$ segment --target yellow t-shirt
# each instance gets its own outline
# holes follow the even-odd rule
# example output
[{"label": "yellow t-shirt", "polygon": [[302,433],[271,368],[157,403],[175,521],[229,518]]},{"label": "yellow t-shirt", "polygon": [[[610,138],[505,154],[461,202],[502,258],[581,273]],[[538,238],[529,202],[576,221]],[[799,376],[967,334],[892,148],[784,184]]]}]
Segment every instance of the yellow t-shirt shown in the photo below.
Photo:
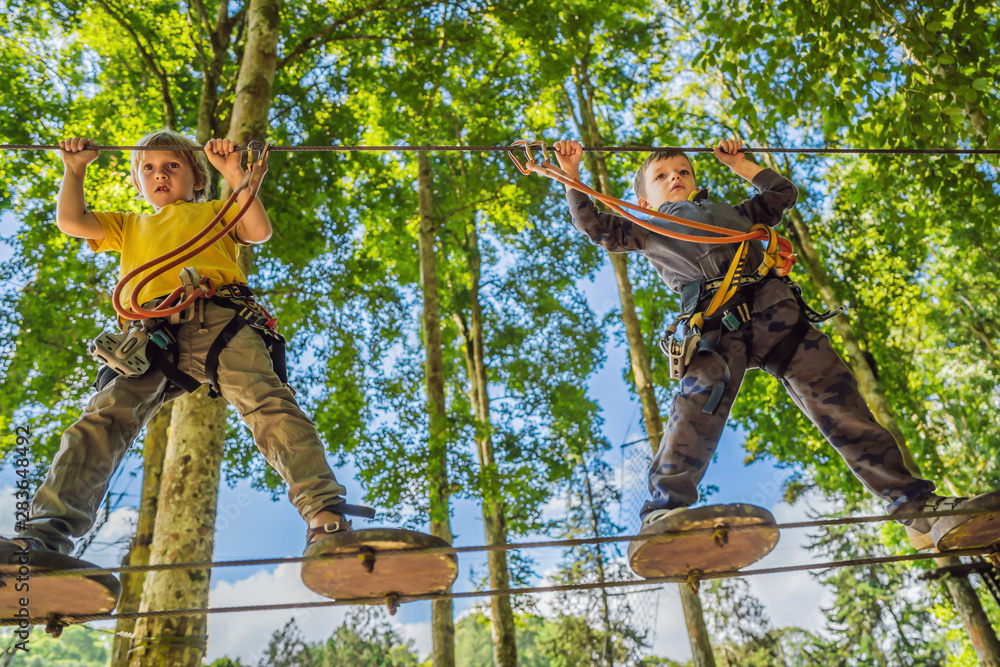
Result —
[{"label": "yellow t-shirt", "polygon": [[[89,246],[94,252],[117,251],[121,253],[119,280],[138,267],[177,248],[191,239],[207,225],[221,209],[224,202],[216,200],[198,203],[179,201],[164,207],[154,214],[125,212],[93,212],[105,232],[105,239],[98,241],[88,239]],[[246,283],[246,278],[236,262],[238,241],[233,230],[209,247],[149,282],[140,292],[137,301],[142,304],[152,299],[165,296],[181,285],[179,274],[183,268],[194,267],[200,276],[208,276],[218,286],[236,283]],[[156,270],[158,265],[149,268],[130,280],[121,294],[122,305],[127,308],[131,292],[141,280]],[[191,247],[199,245],[222,229],[225,224],[234,218],[240,207],[235,204],[227,212],[224,220],[216,224],[211,231]]]}]

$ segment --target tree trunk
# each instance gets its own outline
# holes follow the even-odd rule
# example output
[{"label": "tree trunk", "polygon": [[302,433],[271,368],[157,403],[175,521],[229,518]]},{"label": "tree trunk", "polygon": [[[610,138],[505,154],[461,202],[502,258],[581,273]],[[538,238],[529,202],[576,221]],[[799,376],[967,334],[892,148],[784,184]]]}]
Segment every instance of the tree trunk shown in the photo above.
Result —
[{"label": "tree trunk", "polygon": [[[205,399],[205,388],[195,393],[182,396],[175,401],[168,442],[164,460],[158,510],[150,555],[150,564],[212,560],[216,509],[226,421],[226,403]],[[129,667],[199,667],[205,654],[207,618],[202,616],[141,618],[137,621]],[[146,578],[140,611],[207,607],[210,582],[210,569],[153,572]]]},{"label": "tree trunk", "polygon": [[679,584],[678,587],[684,612],[692,654],[692,664],[696,667],[714,667],[715,663],[710,640],[704,618],[703,608],[698,593],[690,589],[687,585]]},{"label": "tree trunk", "polygon": [[[171,408],[161,409],[149,423],[143,445],[143,473],[140,504],[135,534],[128,552],[121,565],[149,565],[154,524],[157,513],[164,457],[170,424]],[[121,574],[122,594],[116,612],[133,612],[139,609],[146,573],[133,573]],[[134,633],[136,619],[118,619],[115,629],[110,667],[127,667],[131,641],[126,635]]]},{"label": "tree trunk", "polygon": [[[986,667],[1000,667],[1000,643],[974,589],[965,575],[946,574],[942,579],[942,583],[953,601],[954,606],[964,624],[980,663]],[[962,564],[959,558],[935,558],[939,566],[944,567]]]},{"label": "tree trunk", "polygon": [[[904,435],[880,383],[864,356],[853,325],[848,317],[837,317],[831,321],[844,342],[848,363],[858,380],[860,391],[871,408],[876,420],[888,429],[895,439],[902,452],[904,463],[912,474],[919,476],[920,469],[907,445]],[[985,613],[973,586],[966,576],[949,575],[944,583],[956,611],[962,619],[982,663],[1000,665],[1000,645],[995,632],[985,619]],[[809,230],[800,212],[795,208],[787,213],[792,225],[789,235],[794,242],[803,265],[824,302],[829,305],[836,304],[837,297],[823,263],[812,242]],[[771,154],[765,154],[764,162],[777,171],[777,163]]]},{"label": "tree trunk", "polygon": [[[625,254],[608,253],[614,268],[622,306],[622,317],[629,343],[629,355],[637,393],[640,398],[647,434],[653,453],[657,451],[663,432],[662,419],[655,395],[648,348],[642,334],[641,324],[635,309],[633,292],[627,270],[627,258]],[[715,663],[698,593],[685,586],[678,586],[689,634],[694,667],[714,667]],[[581,136],[589,146],[598,147],[603,145],[592,105],[594,91],[584,72],[577,77],[577,90],[582,120],[580,124]],[[596,177],[595,189],[603,193],[612,193],[612,188],[603,154],[588,152],[585,156],[588,168]]]},{"label": "tree trunk", "polygon": [[[601,656],[601,664],[613,667],[613,658],[609,652],[612,632],[612,621],[607,587],[599,589],[601,600],[601,610],[604,629]],[[584,478],[586,496],[589,508],[593,534],[595,538],[602,537],[600,530],[600,523],[594,501],[592,485],[586,464],[581,462],[581,466]],[[602,544],[595,545],[597,556],[597,567],[598,581],[603,584],[606,580],[606,571]]]},{"label": "tree trunk", "polygon": [[[164,467],[162,503],[158,512],[150,562],[155,564],[189,561],[211,560],[214,549],[214,527],[218,501],[218,488],[225,441],[227,405],[224,401],[208,399],[204,390],[180,398],[174,403],[170,435]],[[247,41],[240,69],[228,137],[242,144],[250,137],[262,139],[266,136],[268,113],[271,105],[280,19],[281,0],[251,0],[247,9],[248,24]],[[205,652],[207,623],[205,616],[174,619],[141,619],[137,624],[130,667],[199,667]],[[153,573],[146,581],[141,607],[142,611],[186,607],[207,607],[211,572],[206,570]],[[240,252],[240,268],[248,274],[252,253]],[[197,133],[201,141],[213,130],[200,125]]]},{"label": "tree trunk", "polygon": [[[419,266],[423,296],[422,331],[426,351],[425,378],[429,422],[428,445],[428,474],[430,502],[430,533],[450,543],[454,540],[450,527],[450,487],[447,464],[448,428],[445,405],[444,376],[435,249],[436,228],[433,212],[433,184],[430,160],[426,153],[420,152],[418,156]],[[432,663],[434,667],[451,667],[455,666],[453,604],[450,599],[432,601],[432,632],[433,642]]]},{"label": "tree trunk", "polygon": [[281,0],[250,0],[248,11],[247,41],[236,86],[235,97],[228,137],[233,140],[244,141],[250,137],[263,141],[267,137],[268,115],[272,101],[272,89],[277,63],[277,52],[280,28],[280,18]]},{"label": "tree trunk", "polygon": [[[495,460],[488,390],[488,378],[484,349],[482,312],[479,295],[481,272],[481,257],[475,220],[469,223],[466,245],[470,281],[469,292],[471,319],[467,326],[460,315],[455,314],[465,341],[464,354],[471,387],[470,394],[475,414],[477,450],[480,464],[484,527],[487,544],[507,544],[507,529],[502,487]],[[493,662],[496,667],[516,667],[518,660],[513,612],[509,595],[491,597],[491,629],[493,649]],[[506,551],[488,552],[488,565],[491,587],[497,590],[509,589],[509,574]]]}]

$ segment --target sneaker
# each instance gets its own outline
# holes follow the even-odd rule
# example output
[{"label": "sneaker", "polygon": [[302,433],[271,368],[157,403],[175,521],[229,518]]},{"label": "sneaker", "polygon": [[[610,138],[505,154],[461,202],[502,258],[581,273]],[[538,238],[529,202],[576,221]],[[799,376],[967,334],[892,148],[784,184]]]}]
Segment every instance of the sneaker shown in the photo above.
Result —
[{"label": "sneaker", "polygon": [[688,511],[688,507],[678,507],[670,509],[660,509],[651,511],[643,518],[640,530],[640,534],[648,534],[661,532],[666,518]]},{"label": "sneaker", "polygon": [[18,537],[8,538],[0,537],[0,563],[7,563],[26,552],[44,552],[59,553],[54,550],[47,547],[41,540],[31,537]]},{"label": "sneaker", "polygon": [[[898,520],[905,528],[907,536],[913,548],[917,551],[937,548],[930,532],[940,517],[921,517]],[[943,512],[955,510],[960,508],[970,499],[965,497],[944,497],[932,494],[921,503],[904,505],[894,510],[890,509],[890,514],[901,513],[930,512]]]}]

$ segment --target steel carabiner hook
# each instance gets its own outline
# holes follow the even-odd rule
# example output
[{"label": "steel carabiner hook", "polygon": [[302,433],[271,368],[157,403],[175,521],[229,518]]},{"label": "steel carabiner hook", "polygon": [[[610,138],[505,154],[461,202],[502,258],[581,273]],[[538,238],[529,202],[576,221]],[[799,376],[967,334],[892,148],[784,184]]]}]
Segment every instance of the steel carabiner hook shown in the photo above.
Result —
[{"label": "steel carabiner hook", "polygon": [[[549,158],[547,148],[547,144],[543,141],[535,141],[519,140],[512,143],[508,149],[508,154],[522,174],[528,175],[533,172],[525,165],[538,164],[534,158],[533,150],[541,150],[542,154],[542,164],[549,164]],[[524,165],[517,158],[515,154],[515,147],[523,148],[526,160]]]},{"label": "steel carabiner hook", "polygon": [[251,140],[247,145],[247,170],[253,170],[255,166],[267,166],[270,154],[271,141],[267,141],[262,145],[259,141]]}]

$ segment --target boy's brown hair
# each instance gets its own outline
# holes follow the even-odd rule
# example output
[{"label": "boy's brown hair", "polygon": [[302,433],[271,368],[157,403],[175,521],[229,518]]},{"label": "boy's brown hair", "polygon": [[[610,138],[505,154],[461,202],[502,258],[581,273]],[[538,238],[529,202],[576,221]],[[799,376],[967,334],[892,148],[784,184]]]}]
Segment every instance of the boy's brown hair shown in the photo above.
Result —
[{"label": "boy's brown hair", "polygon": [[[208,161],[200,145],[186,136],[178,133],[168,128],[164,128],[149,133],[137,142],[137,146],[161,147],[176,146],[182,146],[200,149],[195,151],[177,151],[183,161],[190,166],[194,174],[195,183],[201,182],[202,188],[195,190],[195,203],[209,200],[208,189],[210,182],[210,174]],[[131,152],[130,168],[133,184],[141,194],[137,175],[144,152],[139,150]]]},{"label": "boy's brown hair", "polygon": [[[678,156],[684,157],[691,164],[690,158],[682,150],[676,149],[668,149],[655,151],[649,155],[637,171],[633,183],[636,196],[639,199],[645,199],[647,196],[644,179],[646,171],[650,165],[658,161],[667,159]],[[692,164],[692,176],[694,176],[694,168]]]}]

